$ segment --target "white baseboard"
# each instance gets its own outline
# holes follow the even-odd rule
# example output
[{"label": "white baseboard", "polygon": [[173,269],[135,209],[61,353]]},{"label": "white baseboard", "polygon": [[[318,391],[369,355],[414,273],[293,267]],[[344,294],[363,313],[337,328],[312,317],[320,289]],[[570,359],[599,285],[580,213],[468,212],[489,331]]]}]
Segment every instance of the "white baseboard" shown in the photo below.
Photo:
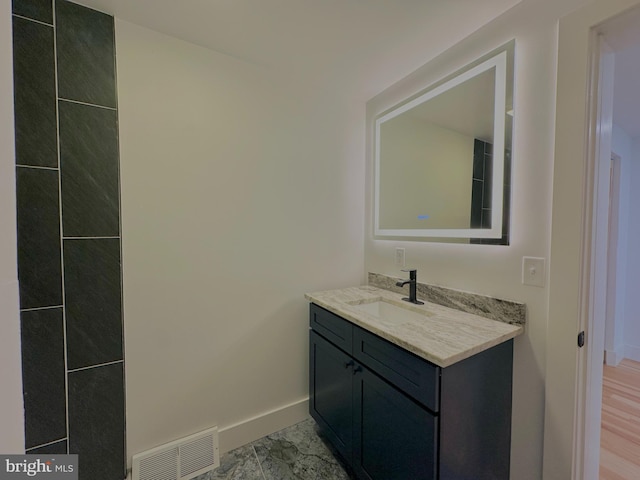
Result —
[{"label": "white baseboard", "polygon": [[632,345],[628,345],[628,344],[624,346],[624,357],[632,360],[640,362],[640,347],[638,346]]},{"label": "white baseboard", "polygon": [[609,366],[617,366],[624,357],[624,353],[620,348],[616,350],[605,350],[605,364]]},{"label": "white baseboard", "polygon": [[309,418],[308,397],[284,406],[264,413],[235,424],[228,426],[219,429],[219,449],[221,455],[236,448],[247,444],[258,439]]}]

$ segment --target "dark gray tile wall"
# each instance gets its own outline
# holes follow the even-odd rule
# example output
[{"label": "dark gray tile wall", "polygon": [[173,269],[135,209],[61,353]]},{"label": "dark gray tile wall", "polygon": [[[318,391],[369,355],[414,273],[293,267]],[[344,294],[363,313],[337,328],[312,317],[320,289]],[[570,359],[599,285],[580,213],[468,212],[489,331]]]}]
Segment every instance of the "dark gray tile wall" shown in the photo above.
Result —
[{"label": "dark gray tile wall", "polygon": [[54,27],[13,16],[14,70],[15,83],[14,94],[15,103],[16,159],[18,164],[50,167],[54,168],[58,167],[56,120],[55,60],[54,51]]},{"label": "dark gray tile wall", "polygon": [[79,470],[83,479],[92,480],[112,480],[124,478],[122,454],[125,448],[122,427],[125,419],[123,381],[123,363],[117,363],[100,367],[76,371],[69,374],[69,451],[79,454]]},{"label": "dark gray tile wall", "polygon": [[66,325],[67,329],[67,359],[69,370],[116,361],[123,360],[122,329],[121,280],[120,241],[116,238],[103,238],[99,239],[64,239]]},{"label": "dark gray tile wall", "polygon": [[20,281],[20,304],[22,309],[56,306],[62,305],[62,288],[61,247],[58,170],[18,167],[16,173],[18,252],[18,273]]},{"label": "dark gray tile wall", "polygon": [[81,102],[116,108],[115,70],[115,58],[113,20],[111,16],[65,1],[56,1],[56,26],[58,73],[58,86],[60,97]]},{"label": "dark gray tile wall", "polygon": [[29,453],[76,453],[80,455],[80,480],[122,480],[125,476],[125,415],[119,185],[119,152],[118,148],[113,17],[63,0],[13,0],[18,242],[18,269],[20,285],[26,448]]},{"label": "dark gray tile wall", "polygon": [[56,442],[49,444],[36,448],[31,449],[26,451],[27,454],[66,454],[68,450],[67,440],[61,440],[63,441]]},{"label": "dark gray tile wall", "polygon": [[96,236],[119,236],[119,188],[117,120],[115,111],[92,106],[61,101],[59,107],[60,137],[60,163],[62,190],[63,232],[65,237]]},{"label": "dark gray tile wall", "polygon": [[483,186],[483,181],[473,177],[472,182],[472,192],[471,213],[470,228],[482,228],[482,197],[484,189]]},{"label": "dark gray tile wall", "polygon": [[13,0],[12,5],[14,15],[18,15],[41,22],[44,22],[49,24],[53,24],[53,9],[51,0]]},{"label": "dark gray tile wall", "polygon": [[491,199],[492,167],[493,163],[492,150],[492,145],[476,138],[474,142],[472,202],[471,207],[471,228],[491,228]]},{"label": "dark gray tile wall", "polygon": [[57,308],[21,312],[21,326],[23,369],[23,389],[24,393],[26,449],[49,443],[53,439],[66,438],[66,406],[65,379],[63,311],[61,307]]},{"label": "dark gray tile wall", "polygon": [[[491,194],[493,174],[493,147],[490,143],[475,139],[474,144],[471,214],[471,228],[491,228]],[[501,239],[471,239],[469,243],[478,244],[509,245],[510,193],[511,165],[511,152],[506,150],[504,162],[503,209],[502,227],[503,234]]]},{"label": "dark gray tile wall", "polygon": [[503,244],[508,245],[510,242],[510,217],[511,195],[511,183],[512,161],[512,154],[511,150],[505,150],[505,166],[504,185],[503,208],[503,233]]}]

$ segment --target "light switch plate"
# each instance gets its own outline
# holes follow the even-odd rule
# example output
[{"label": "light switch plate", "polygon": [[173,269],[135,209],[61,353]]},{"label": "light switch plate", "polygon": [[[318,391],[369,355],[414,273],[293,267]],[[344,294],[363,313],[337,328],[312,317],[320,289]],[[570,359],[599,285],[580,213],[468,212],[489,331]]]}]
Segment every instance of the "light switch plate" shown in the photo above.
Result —
[{"label": "light switch plate", "polygon": [[522,283],[526,285],[541,287],[544,287],[545,283],[545,259],[536,257],[523,257],[522,262]]},{"label": "light switch plate", "polygon": [[397,247],[395,250],[395,266],[399,268],[404,268],[405,266],[405,250],[406,249]]}]

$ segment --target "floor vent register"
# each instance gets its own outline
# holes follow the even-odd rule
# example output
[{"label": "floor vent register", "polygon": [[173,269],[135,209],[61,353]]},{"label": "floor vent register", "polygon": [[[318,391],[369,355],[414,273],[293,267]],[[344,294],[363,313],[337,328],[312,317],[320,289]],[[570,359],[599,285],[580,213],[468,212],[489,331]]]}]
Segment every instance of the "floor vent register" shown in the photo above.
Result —
[{"label": "floor vent register", "polygon": [[132,480],[190,480],[195,477],[218,467],[220,463],[219,458],[218,433],[217,426],[209,429],[135,455],[132,460]]}]

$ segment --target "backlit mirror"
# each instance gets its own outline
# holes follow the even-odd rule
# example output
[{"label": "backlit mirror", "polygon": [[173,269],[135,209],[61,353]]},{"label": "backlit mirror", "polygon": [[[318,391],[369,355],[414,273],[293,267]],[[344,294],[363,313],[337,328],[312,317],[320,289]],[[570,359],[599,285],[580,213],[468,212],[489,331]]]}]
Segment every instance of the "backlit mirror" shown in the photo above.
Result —
[{"label": "backlit mirror", "polygon": [[375,152],[374,233],[376,237],[409,237],[416,239],[473,243],[508,244],[509,236],[511,137],[513,110],[513,43],[482,58],[375,118]]}]

